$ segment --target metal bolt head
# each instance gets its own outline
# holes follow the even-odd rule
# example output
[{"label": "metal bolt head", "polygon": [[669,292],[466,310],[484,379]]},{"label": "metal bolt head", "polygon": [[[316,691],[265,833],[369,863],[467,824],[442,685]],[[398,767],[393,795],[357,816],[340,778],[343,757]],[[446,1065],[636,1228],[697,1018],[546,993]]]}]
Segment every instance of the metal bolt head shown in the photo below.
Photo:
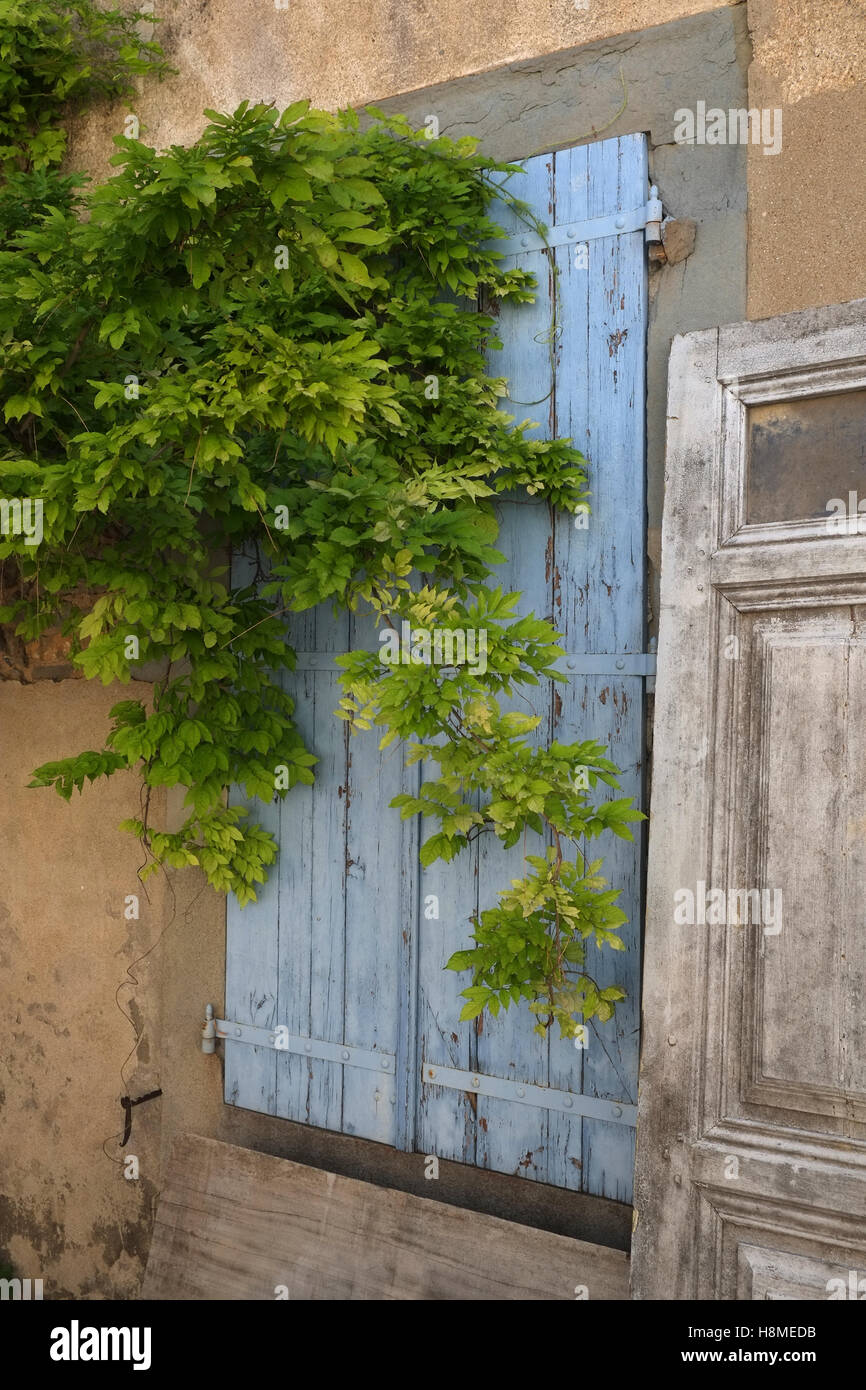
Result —
[{"label": "metal bolt head", "polygon": [[618,216],[615,221],[615,227],[618,229],[622,229],[625,225],[626,220],[624,216]]},{"label": "metal bolt head", "polygon": [[476,1087],[480,1087],[480,1078],[476,1076],[472,1078],[472,1086],[478,1088]]},{"label": "metal bolt head", "polygon": [[563,1103],[565,1108],[573,1108],[573,1100],[571,1096],[565,1096]]},{"label": "metal bolt head", "polygon": [[567,231],[567,238],[573,238],[575,234],[574,228],[569,228]]},{"label": "metal bolt head", "polygon": [[341,1054],[342,1060],[348,1061],[350,1057],[350,1052],[346,1049],[342,1049]]},{"label": "metal bolt head", "polygon": [[241,1037],[242,1033],[242,1031],[240,1027],[236,1027],[235,1030],[235,1036],[237,1037]]},{"label": "metal bolt head", "polygon": [[622,1113],[622,1107],[616,1105],[612,1107],[612,1113],[614,1117],[621,1117]]},{"label": "metal bolt head", "polygon": [[521,243],[524,247],[529,245],[529,237],[524,235],[521,239]]},{"label": "metal bolt head", "polygon": [[305,1042],[305,1052],[310,1053],[312,1049],[312,1042]]},{"label": "metal bolt head", "polygon": [[516,1093],[518,1097],[525,1097],[525,1089],[522,1087],[517,1087]]},{"label": "metal bolt head", "polygon": [[616,660],[616,669],[620,670],[624,669],[625,661],[621,658]]}]

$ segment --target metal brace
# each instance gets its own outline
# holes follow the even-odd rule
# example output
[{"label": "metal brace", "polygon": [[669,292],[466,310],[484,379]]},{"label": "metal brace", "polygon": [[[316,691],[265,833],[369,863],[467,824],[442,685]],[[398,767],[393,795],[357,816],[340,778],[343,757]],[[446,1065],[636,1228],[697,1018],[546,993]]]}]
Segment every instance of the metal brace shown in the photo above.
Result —
[{"label": "metal brace", "polygon": [[514,1081],[483,1074],[442,1067],[425,1062],[421,1066],[421,1079],[423,1084],[440,1086],[553,1111],[561,1112],[576,1117],[609,1121],[635,1128],[637,1121],[637,1105],[619,1103],[553,1088]]},{"label": "metal brace", "polygon": [[540,251],[568,244],[579,244],[591,240],[644,230],[646,243],[661,242],[661,224],[663,216],[663,205],[658,196],[658,188],[653,184],[647,203],[635,209],[602,217],[558,224],[548,229],[545,238],[531,231],[503,240],[486,242],[486,249],[494,250],[507,257]]},{"label": "metal brace", "polygon": [[[581,654],[568,657],[564,663],[569,672],[598,675],[617,675],[654,676],[656,668],[656,657],[654,652],[642,653],[615,653]],[[335,661],[336,653],[309,651],[297,653],[296,671],[332,671],[336,673],[340,670]],[[453,667],[440,667],[441,671],[458,669]]]},{"label": "metal brace", "polygon": [[567,671],[577,674],[594,675],[613,675],[647,677],[655,676],[656,670],[656,655],[653,651],[646,653],[617,653],[581,654],[567,657],[564,664]]},{"label": "metal brace", "polygon": [[[203,1027],[203,1050],[214,1050],[204,1044],[221,1039],[308,1057],[393,1075],[396,1070],[396,1057],[389,1053],[349,1046],[299,1035],[291,1035],[283,1025],[267,1029],[230,1020],[212,1018],[212,1006],[208,1005],[211,1016],[206,1018]],[[213,1037],[209,1031],[209,1024],[213,1029]]]}]

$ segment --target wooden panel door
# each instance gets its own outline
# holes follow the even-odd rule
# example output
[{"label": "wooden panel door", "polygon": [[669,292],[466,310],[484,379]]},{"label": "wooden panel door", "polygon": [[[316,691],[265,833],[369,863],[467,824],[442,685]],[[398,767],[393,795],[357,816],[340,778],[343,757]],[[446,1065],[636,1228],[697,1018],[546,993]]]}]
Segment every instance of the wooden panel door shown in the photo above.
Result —
[{"label": "wooden panel door", "polygon": [[672,355],[648,901],[633,1287],[640,1298],[795,1299],[862,1297],[866,1290],[866,954],[863,912],[866,826],[866,300],[692,335],[675,341]]},{"label": "wooden panel door", "polygon": [[[334,615],[327,606],[292,619],[288,637],[299,654],[298,669],[286,678],[306,741],[319,757],[314,788],[297,787],[284,802],[265,809],[282,844],[279,863],[257,905],[229,908],[227,1016],[241,1031],[228,1030],[225,1097],[231,1103],[414,1150],[626,1201],[631,1197],[637,1079],[641,832],[632,844],[608,835],[598,846],[630,920],[624,953],[600,953],[592,965],[602,983],[622,982],[629,992],[612,1023],[589,1029],[585,1047],[537,1036],[525,1007],[481,1024],[458,1022],[464,980],[443,968],[452,951],[469,945],[470,923],[520,871],[523,850],[506,851],[488,837],[451,863],[420,870],[418,827],[387,806],[399,791],[417,791],[420,768],[405,769],[399,745],[379,753],[376,730],[348,739],[345,726],[331,716],[339,698],[335,653],[379,646],[369,619]],[[528,689],[516,706],[541,715],[540,740],[600,738],[623,771],[623,792],[640,800],[643,772],[645,251],[643,230],[616,229],[616,215],[633,227],[648,195],[646,139],[633,136],[532,159],[510,186],[553,229],[600,219],[579,248],[566,239],[552,251],[531,238],[515,260],[537,273],[537,302],[501,311],[502,350],[491,354],[491,371],[510,380],[509,412],[537,421],[537,436],[570,435],[591,461],[592,516],[585,529],[526,495],[500,501],[501,549],[509,557],[496,581],[523,593],[522,610],[551,618],[565,637],[567,684]],[[293,1036],[290,1050],[275,1053],[267,1044],[277,1023]],[[561,270],[556,334],[551,338],[554,261]],[[528,230],[502,208],[510,235]]]}]

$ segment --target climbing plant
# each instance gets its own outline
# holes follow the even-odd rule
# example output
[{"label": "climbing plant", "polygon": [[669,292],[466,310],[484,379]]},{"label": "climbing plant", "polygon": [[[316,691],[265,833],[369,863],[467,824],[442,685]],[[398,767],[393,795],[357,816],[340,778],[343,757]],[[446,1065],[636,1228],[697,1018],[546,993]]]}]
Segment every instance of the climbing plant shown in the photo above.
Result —
[{"label": "climbing plant", "polygon": [[[525,871],[474,924],[473,945],[451,957],[450,969],[471,972],[462,1018],[527,1001],[542,1034],[555,1020],[568,1037],[583,1018],[609,1018],[623,990],[594,982],[588,947],[622,948],[616,897],[582,847],[605,830],[630,839],[631,801],[598,795],[617,786],[617,770],[596,741],[536,746],[537,718],[501,708],[515,690],[557,678],[558,636],[547,620],[515,614],[518,597],[496,587],[496,496],[521,488],[568,512],[587,508],[587,463],[568,441],[535,441],[497,407],[506,383],[488,376],[484,351],[495,342],[495,317],[476,311],[477,299],[530,301],[532,277],[503,266],[489,209],[516,166],[489,164],[470,140],[433,139],[373,109],[363,130],[356,114],[243,104],[230,115],[213,112],[198,142],[158,153],[141,140],[117,135],[116,176],[90,190],[57,174],[63,99],[81,91],[63,65],[76,33],[100,52],[89,77],[95,95],[123,94],[133,73],[163,69],[162,55],[116,14],[96,33],[92,4],[27,3],[56,19],[50,54],[40,33],[12,36],[23,6],[0,0],[0,80],[21,111],[6,128],[0,287],[4,434],[0,459],[5,512],[0,619],[25,641],[60,626],[85,677],[127,683],[138,667],[154,673],[152,701],[130,697],[114,705],[104,746],[38,767],[30,786],[54,786],[63,797],[121,769],[137,769],[143,786],[141,815],[123,823],[147,849],[143,878],[161,866],[199,866],[213,886],[250,902],[278,853],[274,839],[225,796],[231,785],[266,802],[314,779],[315,756],[300,737],[280,674],[294,667],[285,616],[324,603],[373,615],[384,634],[459,633],[487,659],[440,664],[415,636],[408,661],[384,663],[380,648],[341,656],[343,697],[336,712],[354,732],[379,726],[383,745],[405,739],[410,760],[427,764],[420,796],[395,798],[401,814],[435,821],[420,858],[449,861],[482,833],[525,848]],[[185,818],[177,830],[158,829],[149,813],[153,788],[183,787]],[[249,577],[232,582],[226,549],[252,556]],[[11,209],[26,184],[25,215]]]}]

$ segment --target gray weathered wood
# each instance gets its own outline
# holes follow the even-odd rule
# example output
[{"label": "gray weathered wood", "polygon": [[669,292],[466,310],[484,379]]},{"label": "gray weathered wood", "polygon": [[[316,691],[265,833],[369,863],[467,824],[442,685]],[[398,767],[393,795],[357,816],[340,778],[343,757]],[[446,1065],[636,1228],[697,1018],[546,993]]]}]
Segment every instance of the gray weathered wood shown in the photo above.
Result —
[{"label": "gray weathered wood", "polygon": [[[862,931],[864,806],[866,535],[834,536],[816,516],[751,526],[744,513],[748,405],[831,394],[866,383],[866,301],[676,338],[670,361],[669,426],[647,915],[647,939],[633,1256],[633,1296],[652,1299],[829,1298],[827,1280],[840,1269],[866,1270],[866,937]],[[781,918],[771,924],[726,922],[688,925],[674,920],[675,893],[706,888],[781,891]],[[830,440],[814,459],[830,498],[837,495]]]},{"label": "gray weathered wood", "polygon": [[283,1285],[291,1300],[612,1300],[628,1298],[628,1258],[624,1253],[373,1185],[198,1136],[184,1135],[175,1139],[159,1204],[142,1295],[147,1300],[274,1300]]}]

